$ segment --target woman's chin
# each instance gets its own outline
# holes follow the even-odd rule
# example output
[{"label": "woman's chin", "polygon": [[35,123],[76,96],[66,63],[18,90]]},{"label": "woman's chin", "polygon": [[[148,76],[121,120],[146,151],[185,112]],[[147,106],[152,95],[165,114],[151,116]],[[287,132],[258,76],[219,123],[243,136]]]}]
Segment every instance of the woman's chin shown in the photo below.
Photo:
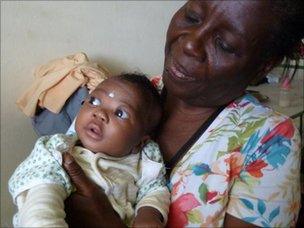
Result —
[{"label": "woman's chin", "polygon": [[185,85],[185,81],[184,83],[174,80],[167,72],[164,72],[163,75],[163,80],[164,86],[168,92],[169,90],[170,92],[170,94],[174,96],[182,99],[186,99],[193,98],[193,90],[192,86],[189,85],[189,87]]}]

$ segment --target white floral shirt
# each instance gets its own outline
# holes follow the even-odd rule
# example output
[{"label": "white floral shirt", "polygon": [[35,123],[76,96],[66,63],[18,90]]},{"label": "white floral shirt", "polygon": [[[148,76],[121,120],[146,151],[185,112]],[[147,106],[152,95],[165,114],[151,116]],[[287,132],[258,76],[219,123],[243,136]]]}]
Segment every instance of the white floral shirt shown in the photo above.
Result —
[{"label": "white floral shirt", "polygon": [[[272,227],[277,226],[282,227],[295,226],[300,206],[300,139],[299,134],[291,119],[281,114],[275,112],[271,109],[262,105],[251,95],[247,94],[227,106],[217,117],[177,164],[172,171],[169,181],[169,186],[171,190],[171,203],[169,212],[168,227],[216,227],[223,226],[225,214],[227,213],[246,222],[265,227]],[[162,88],[162,82],[160,76],[151,80],[156,85]]]}]

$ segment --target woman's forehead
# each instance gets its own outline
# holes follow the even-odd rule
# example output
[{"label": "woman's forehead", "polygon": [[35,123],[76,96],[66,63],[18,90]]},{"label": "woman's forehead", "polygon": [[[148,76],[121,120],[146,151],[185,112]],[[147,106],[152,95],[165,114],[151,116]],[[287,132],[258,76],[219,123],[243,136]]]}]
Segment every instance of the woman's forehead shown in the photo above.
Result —
[{"label": "woman's forehead", "polygon": [[186,8],[194,11],[202,17],[202,20],[215,20],[217,24],[228,29],[240,37],[250,42],[259,38],[271,23],[271,18],[267,12],[268,6],[269,6],[268,1],[248,1],[240,0],[242,1],[233,0],[231,1],[190,1],[186,3]]}]

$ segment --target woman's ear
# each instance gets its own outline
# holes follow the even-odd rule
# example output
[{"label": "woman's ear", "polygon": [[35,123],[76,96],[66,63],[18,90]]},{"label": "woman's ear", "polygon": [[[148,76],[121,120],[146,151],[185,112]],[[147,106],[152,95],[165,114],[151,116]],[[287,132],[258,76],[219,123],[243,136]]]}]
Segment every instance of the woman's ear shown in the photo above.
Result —
[{"label": "woman's ear", "polygon": [[151,137],[148,135],[144,135],[140,140],[140,142],[133,148],[131,153],[134,154],[139,153],[143,148],[147,142]]},{"label": "woman's ear", "polygon": [[265,61],[265,63],[261,65],[257,71],[256,76],[251,80],[250,85],[257,85],[273,68],[281,62],[283,61],[283,57],[278,58],[278,57],[276,58],[272,58],[267,61]]}]

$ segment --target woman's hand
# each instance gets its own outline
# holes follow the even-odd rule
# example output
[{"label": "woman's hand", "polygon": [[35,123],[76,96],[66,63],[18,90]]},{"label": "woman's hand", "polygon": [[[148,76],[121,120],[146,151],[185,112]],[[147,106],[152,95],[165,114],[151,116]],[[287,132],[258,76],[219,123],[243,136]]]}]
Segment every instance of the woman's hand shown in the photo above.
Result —
[{"label": "woman's hand", "polygon": [[63,166],[66,171],[69,175],[76,188],[78,190],[65,200],[66,221],[70,227],[111,227],[126,227],[122,221],[118,215],[117,215],[101,187],[92,182],[85,174],[81,168],[69,153],[63,153]]},{"label": "woman's hand", "polygon": [[162,216],[159,211],[151,207],[143,207],[138,210],[138,213],[134,220],[132,227],[137,228],[141,228],[139,227],[146,228],[164,228],[165,226],[163,222],[161,221],[163,220]]}]

